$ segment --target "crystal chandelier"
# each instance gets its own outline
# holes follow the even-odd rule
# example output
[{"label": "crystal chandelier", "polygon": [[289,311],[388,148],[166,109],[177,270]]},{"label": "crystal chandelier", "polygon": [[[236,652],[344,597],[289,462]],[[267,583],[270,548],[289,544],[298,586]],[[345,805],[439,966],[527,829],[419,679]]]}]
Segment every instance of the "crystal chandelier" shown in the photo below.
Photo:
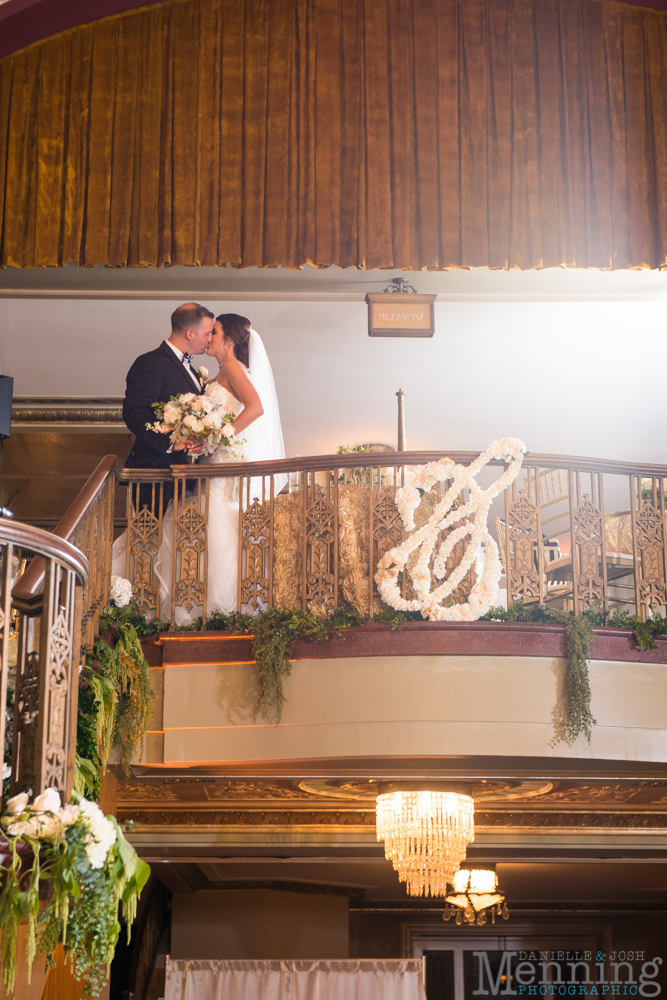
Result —
[{"label": "crystal chandelier", "polygon": [[484,869],[460,869],[453,877],[453,892],[447,895],[445,900],[449,905],[443,914],[443,918],[446,922],[454,916],[457,926],[464,923],[486,925],[488,912],[494,924],[496,916],[508,919],[509,914],[504,895],[498,891],[498,881],[495,871]]},{"label": "crystal chandelier", "polygon": [[471,796],[455,792],[435,791],[406,791],[389,791],[378,796],[376,802],[376,821],[377,839],[384,841],[386,858],[391,861],[401,881],[406,882],[408,894],[415,896],[427,895],[438,896],[446,895],[448,882],[453,882],[454,875],[465,858],[467,845],[474,840],[474,802]]}]

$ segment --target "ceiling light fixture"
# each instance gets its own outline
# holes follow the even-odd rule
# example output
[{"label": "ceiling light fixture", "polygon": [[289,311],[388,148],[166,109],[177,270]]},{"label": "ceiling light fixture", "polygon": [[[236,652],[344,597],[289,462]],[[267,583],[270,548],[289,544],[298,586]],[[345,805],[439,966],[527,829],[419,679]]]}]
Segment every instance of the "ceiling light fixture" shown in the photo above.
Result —
[{"label": "ceiling light fixture", "polygon": [[472,869],[457,870],[453,880],[453,892],[446,895],[445,900],[449,905],[443,914],[443,920],[448,921],[454,916],[456,924],[460,926],[464,923],[482,925],[486,924],[489,913],[493,924],[497,915],[505,920],[510,918],[504,895],[499,891],[496,873],[493,869]]},{"label": "ceiling light fixture", "polygon": [[415,896],[446,896],[448,883],[452,883],[455,875],[465,857],[468,844],[474,840],[474,801],[470,795],[452,791],[406,790],[386,791],[376,797],[376,823],[377,839],[384,841],[385,855],[398,873],[400,881],[406,882],[408,894]]}]

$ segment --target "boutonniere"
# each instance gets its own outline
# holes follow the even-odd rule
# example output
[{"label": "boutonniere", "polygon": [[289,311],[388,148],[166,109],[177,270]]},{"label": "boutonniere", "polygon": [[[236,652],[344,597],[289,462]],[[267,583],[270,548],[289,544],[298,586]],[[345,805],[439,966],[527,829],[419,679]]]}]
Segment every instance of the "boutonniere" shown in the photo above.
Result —
[{"label": "boutonniere", "polygon": [[197,373],[201,381],[204,382],[208,379],[209,372],[207,368],[202,366],[197,369]]}]

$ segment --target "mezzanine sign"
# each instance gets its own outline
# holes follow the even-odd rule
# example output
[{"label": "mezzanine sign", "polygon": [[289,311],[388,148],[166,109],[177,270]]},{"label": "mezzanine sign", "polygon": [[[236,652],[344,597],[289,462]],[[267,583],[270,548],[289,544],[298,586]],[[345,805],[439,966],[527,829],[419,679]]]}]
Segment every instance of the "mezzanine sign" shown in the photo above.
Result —
[{"label": "mezzanine sign", "polygon": [[367,293],[366,300],[368,307],[368,331],[370,337],[432,337],[434,333],[434,305],[436,294],[426,294]]}]

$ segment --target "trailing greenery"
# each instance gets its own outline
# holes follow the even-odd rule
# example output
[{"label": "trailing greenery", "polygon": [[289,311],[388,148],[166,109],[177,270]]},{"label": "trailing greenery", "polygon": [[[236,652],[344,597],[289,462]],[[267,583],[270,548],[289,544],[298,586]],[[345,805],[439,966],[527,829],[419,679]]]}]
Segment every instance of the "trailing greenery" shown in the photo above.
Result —
[{"label": "trailing greenery", "polygon": [[[176,626],[176,631],[223,631],[234,634],[252,634],[253,657],[259,670],[260,691],[254,715],[276,724],[280,721],[285,701],[283,682],[290,672],[290,662],[297,638],[312,642],[323,642],[332,635],[341,635],[350,628],[367,623],[370,619],[342,604],[330,617],[323,619],[310,612],[274,609],[255,615],[213,613],[204,623],[200,617],[187,626]],[[667,620],[655,615],[645,622],[624,612],[604,613],[597,604],[578,615],[537,605],[525,605],[520,601],[509,608],[493,607],[480,621],[505,621],[558,623],[566,626],[566,693],[568,701],[567,738],[571,745],[582,734],[590,741],[592,728],[596,723],[590,710],[591,694],[587,663],[591,656],[594,639],[593,627],[607,625],[632,630],[639,649],[656,648],[655,635],[667,635]],[[159,634],[169,628],[169,624],[155,619],[147,623],[135,607],[123,609],[125,622],[130,623],[138,636]],[[389,625],[392,630],[399,629],[405,622],[425,620],[420,613],[388,610],[374,615],[373,620]]]},{"label": "trailing greenery", "polygon": [[508,609],[500,607],[491,608],[480,620],[485,621],[504,621],[557,623],[566,625],[566,657],[567,669],[565,686],[568,703],[568,720],[566,726],[568,742],[571,746],[579,735],[583,734],[589,743],[595,721],[590,710],[591,694],[587,663],[590,657],[594,640],[593,626],[602,623],[602,616],[594,609],[588,609],[578,615],[537,605],[526,606],[519,600]]},{"label": "trailing greenery", "polygon": [[[119,935],[118,907],[121,902],[129,934],[136,912],[137,900],[150,874],[150,867],[138,857],[112,816],[104,817],[96,805],[75,795],[73,804],[60,808],[58,793],[51,789],[28,805],[28,795],[18,795],[6,803],[2,824],[11,852],[0,897],[0,929],[2,933],[2,961],[5,993],[12,994],[16,973],[19,923],[26,919],[28,924],[27,947],[27,965],[31,969],[37,954],[45,955],[47,969],[55,966],[54,951],[62,943],[75,978],[85,981],[83,997],[97,997],[105,982]],[[29,873],[25,869],[25,859],[31,853],[33,858]],[[40,895],[49,900],[40,915]]]},{"label": "trailing greenery", "polygon": [[79,682],[78,720],[77,725],[75,787],[77,792],[92,801],[97,801],[99,797],[100,784],[99,771],[101,764],[99,753],[98,721],[99,711],[95,690],[92,683],[92,676],[96,676],[90,667],[84,667],[81,672]]},{"label": "trailing greenery", "polygon": [[80,707],[77,734],[77,752],[85,763],[77,771],[77,790],[86,789],[98,793],[99,787],[91,787],[86,778],[87,765],[106,767],[112,746],[119,746],[121,768],[129,776],[131,761],[138,746],[142,747],[154,696],[150,682],[148,666],[138,634],[149,634],[159,629],[149,629],[135,604],[123,608],[112,606],[105,608],[100,618],[100,632],[86,658],[86,666],[81,674]]},{"label": "trailing greenery", "polygon": [[365,623],[367,618],[342,604],[326,620],[306,611],[286,611],[276,608],[256,615],[234,614],[227,617],[219,614],[207,620],[205,628],[211,631],[225,630],[235,634],[252,634],[252,648],[259,675],[260,692],[255,708],[255,718],[260,717],[271,723],[279,724],[285,702],[283,679],[291,673],[290,661],[296,640],[300,638],[310,642],[321,642],[333,635],[340,635],[350,628]]},{"label": "trailing greenery", "polygon": [[480,620],[494,621],[549,622],[565,624],[567,630],[566,651],[567,668],[566,689],[569,704],[567,729],[568,741],[571,745],[581,733],[590,742],[592,726],[596,724],[590,709],[591,694],[587,663],[591,655],[594,638],[593,628],[605,625],[632,630],[638,650],[656,649],[655,635],[667,635],[667,620],[656,614],[646,621],[619,610],[609,613],[600,610],[602,602],[598,602],[578,615],[535,605],[525,606],[520,600],[507,609],[501,607],[493,608]]}]

